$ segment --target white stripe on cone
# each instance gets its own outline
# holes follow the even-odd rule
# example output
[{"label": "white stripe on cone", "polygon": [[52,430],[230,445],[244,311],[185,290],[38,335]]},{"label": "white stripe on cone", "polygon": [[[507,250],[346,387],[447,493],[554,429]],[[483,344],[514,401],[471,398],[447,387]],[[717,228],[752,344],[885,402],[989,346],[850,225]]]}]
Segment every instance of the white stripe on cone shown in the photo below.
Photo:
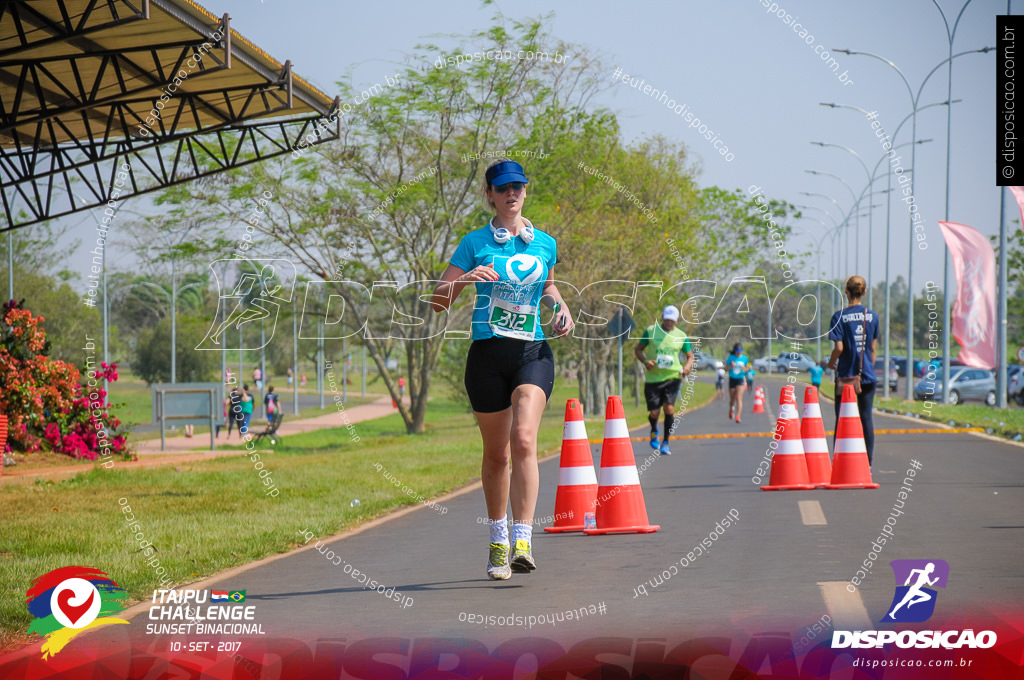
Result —
[{"label": "white stripe on cone", "polygon": [[827,441],[819,437],[818,438],[806,439],[806,438],[802,440],[805,453],[810,454],[821,453],[828,454]]},{"label": "white stripe on cone", "polygon": [[840,414],[840,418],[851,417],[859,419],[859,410],[856,402],[841,403]]},{"label": "white stripe on cone", "polygon": [[822,417],[819,403],[811,402],[804,405],[802,417],[805,419],[809,418],[814,419],[821,419]]},{"label": "white stripe on cone", "polygon": [[564,423],[563,434],[563,440],[577,440],[581,439],[586,440],[587,436],[584,423],[581,419],[577,421],[567,421]]},{"label": "white stripe on cone", "polygon": [[601,467],[599,487],[614,486],[627,486],[640,484],[639,476],[635,465],[630,465],[626,466]]},{"label": "white stripe on cone", "polygon": [[866,453],[866,446],[864,440],[860,438],[841,438],[836,440],[835,449],[835,454],[846,453]]},{"label": "white stripe on cone", "polygon": [[623,438],[629,439],[629,433],[625,418],[606,420],[604,428],[604,439]]},{"label": "white stripe on cone", "polygon": [[774,454],[775,456],[782,455],[804,455],[801,439],[783,439],[779,441],[779,445]]},{"label": "white stripe on cone", "polygon": [[787,403],[780,405],[780,409],[779,420],[796,420],[798,416],[795,405],[793,404]]},{"label": "white stripe on cone", "polygon": [[564,486],[587,485],[597,485],[597,478],[593,466],[580,466],[578,467],[563,467],[559,469],[558,486]]}]

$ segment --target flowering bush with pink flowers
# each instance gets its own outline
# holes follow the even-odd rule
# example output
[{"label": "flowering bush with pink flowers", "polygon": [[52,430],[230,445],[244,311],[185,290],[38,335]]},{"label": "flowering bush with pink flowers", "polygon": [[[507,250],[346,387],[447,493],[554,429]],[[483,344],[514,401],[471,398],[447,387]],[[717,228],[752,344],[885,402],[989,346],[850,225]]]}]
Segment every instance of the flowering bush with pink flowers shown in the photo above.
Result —
[{"label": "flowering bush with pink flowers", "polygon": [[48,357],[49,345],[42,325],[43,317],[35,317],[12,299],[0,308],[0,413],[8,416],[8,448],[28,452],[49,450],[76,458],[94,460],[108,454],[128,458],[132,456],[126,444],[127,428],[112,414],[105,390],[99,387],[104,379],[117,381],[117,365],[102,363],[99,371],[89,370],[86,385],[74,364]]}]

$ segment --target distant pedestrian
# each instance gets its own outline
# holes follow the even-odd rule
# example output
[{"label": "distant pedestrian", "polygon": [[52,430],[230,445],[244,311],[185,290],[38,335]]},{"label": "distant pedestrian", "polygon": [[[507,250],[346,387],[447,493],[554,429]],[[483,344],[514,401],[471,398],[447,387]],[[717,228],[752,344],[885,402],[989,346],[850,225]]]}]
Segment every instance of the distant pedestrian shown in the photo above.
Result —
[{"label": "distant pedestrian", "polygon": [[230,439],[232,428],[236,427],[241,435],[242,424],[244,417],[241,407],[241,393],[236,385],[231,390],[226,400],[228,403],[227,407],[228,411],[228,430],[226,438]]},{"label": "distant pedestrian", "polygon": [[861,302],[867,284],[861,276],[851,276],[846,283],[848,306],[831,317],[829,338],[835,343],[827,366],[835,371],[835,414],[838,421],[840,412],[842,392],[846,384],[851,384],[855,387],[859,414],[863,430],[869,465],[873,462],[874,433],[872,411],[877,380],[874,371],[874,364],[878,335],[878,318],[876,313],[866,308]]},{"label": "distant pedestrian", "polygon": [[240,401],[242,421],[239,427],[240,434],[243,435],[248,432],[250,420],[253,412],[253,398],[249,391],[249,385],[244,383],[242,392],[240,396]]},{"label": "distant pedestrian", "polygon": [[229,417],[231,405],[230,393],[224,396],[222,403],[222,411],[223,417],[222,421],[215,426],[215,438],[220,436],[219,435],[220,430],[224,427],[228,427],[230,433],[230,419]]},{"label": "distant pedestrian", "polygon": [[300,386],[304,388],[307,384],[307,376],[303,373],[300,380]]},{"label": "distant pedestrian", "polygon": [[264,398],[264,404],[268,425],[272,424],[275,415],[279,409],[279,404],[278,395],[274,393],[274,386],[268,386],[267,393]]},{"label": "distant pedestrian", "polygon": [[253,371],[253,379],[257,390],[262,390],[263,386],[263,377],[261,369],[257,366]]},{"label": "distant pedestrian", "polygon": [[746,372],[745,376],[746,382],[746,388],[748,391],[753,389],[754,381],[754,377],[756,376],[756,372],[751,366]]},{"label": "distant pedestrian", "polygon": [[819,364],[815,364],[810,370],[811,385],[820,390],[824,368]]},{"label": "distant pedestrian", "polygon": [[405,378],[400,375],[398,382],[399,394],[400,398],[404,397],[405,385]]},{"label": "distant pedestrian", "polygon": [[292,367],[288,367],[286,372],[287,378],[287,386],[291,386],[293,382],[294,374]]}]

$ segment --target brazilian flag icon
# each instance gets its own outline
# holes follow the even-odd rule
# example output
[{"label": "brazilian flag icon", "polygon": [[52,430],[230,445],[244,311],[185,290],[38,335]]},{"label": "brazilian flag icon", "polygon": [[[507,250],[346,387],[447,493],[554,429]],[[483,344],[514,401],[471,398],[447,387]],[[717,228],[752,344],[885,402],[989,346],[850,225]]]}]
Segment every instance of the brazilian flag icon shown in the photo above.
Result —
[{"label": "brazilian flag icon", "polygon": [[236,603],[240,603],[245,601],[247,591],[243,590],[244,591],[230,591],[228,597],[229,600]]}]

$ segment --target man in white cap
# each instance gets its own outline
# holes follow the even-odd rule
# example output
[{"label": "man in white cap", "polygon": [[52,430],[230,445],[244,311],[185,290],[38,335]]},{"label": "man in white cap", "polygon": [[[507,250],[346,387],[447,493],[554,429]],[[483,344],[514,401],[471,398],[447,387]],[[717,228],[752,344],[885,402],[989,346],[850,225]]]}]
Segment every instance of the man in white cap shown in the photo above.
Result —
[{"label": "man in white cap", "polygon": [[[687,335],[676,326],[680,316],[679,309],[669,304],[663,310],[661,323],[647,326],[634,352],[637,359],[644,365],[646,372],[644,391],[651,425],[650,446],[664,455],[671,455],[669,444],[674,422],[674,405],[679,396],[682,379],[690,373],[695,358]],[[658,418],[660,409],[664,410],[664,436],[659,448],[658,439]],[[686,355],[685,366],[680,361],[681,353]]]}]

